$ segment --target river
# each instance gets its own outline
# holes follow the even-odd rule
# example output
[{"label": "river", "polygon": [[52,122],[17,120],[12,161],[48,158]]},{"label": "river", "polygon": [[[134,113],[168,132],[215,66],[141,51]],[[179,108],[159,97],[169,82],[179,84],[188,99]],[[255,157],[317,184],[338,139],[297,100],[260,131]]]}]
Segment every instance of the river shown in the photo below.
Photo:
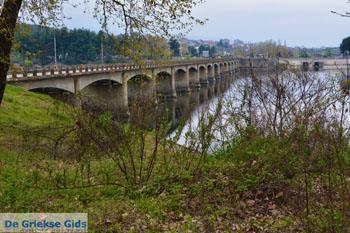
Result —
[{"label": "river", "polygon": [[[224,147],[226,142],[236,137],[247,125],[252,124],[261,132],[271,135],[280,135],[282,131],[288,131],[293,127],[298,116],[304,116],[308,121],[326,125],[330,130],[337,125],[342,124],[346,129],[350,129],[349,113],[342,116],[342,112],[350,112],[349,95],[341,89],[339,82],[342,78],[342,72],[338,71],[306,72],[287,71],[280,74],[254,73],[254,77],[260,80],[259,88],[251,86],[252,76],[246,73],[237,73],[222,79],[218,82],[186,95],[180,96],[167,106],[172,111],[170,137],[176,137],[179,124],[182,119],[186,121],[178,139],[178,143],[185,146],[189,146],[200,142],[201,127],[208,126],[207,118],[216,117],[215,123],[212,129],[212,136],[208,152],[213,152]],[[279,108],[277,102],[280,97],[283,103]],[[222,107],[219,114],[215,116],[218,110],[219,102]],[[306,112],[313,112],[307,116]],[[277,94],[283,90],[283,94]],[[275,80],[279,80],[277,85]]]}]

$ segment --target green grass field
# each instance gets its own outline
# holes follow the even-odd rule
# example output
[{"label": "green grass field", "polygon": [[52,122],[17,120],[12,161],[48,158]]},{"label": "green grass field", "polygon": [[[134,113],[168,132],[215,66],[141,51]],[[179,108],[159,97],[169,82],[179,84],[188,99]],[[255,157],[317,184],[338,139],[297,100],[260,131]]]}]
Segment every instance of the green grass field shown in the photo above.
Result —
[{"label": "green grass field", "polygon": [[[307,232],[304,209],[297,206],[304,197],[302,189],[304,175],[299,161],[290,159],[290,142],[264,138],[254,135],[247,139],[238,141],[231,150],[206,157],[205,163],[199,175],[195,176],[183,167],[182,161],[196,162],[195,157],[181,148],[173,150],[167,144],[160,152],[154,172],[149,182],[135,183],[126,182],[113,159],[106,157],[95,157],[90,160],[81,159],[77,160],[66,157],[54,159],[52,155],[52,143],[48,137],[56,137],[64,129],[74,128],[75,122],[70,116],[67,106],[47,96],[29,92],[17,87],[7,86],[4,101],[0,109],[0,212],[5,212],[89,213],[89,232],[294,232]],[[329,208],[326,204],[322,209],[318,207],[320,199],[310,199],[317,204],[310,205],[310,211],[314,212],[309,217],[315,229],[328,229],[329,225],[340,226],[338,209],[332,209],[332,219],[324,223],[321,216],[329,216]],[[74,155],[69,151],[65,151],[65,144],[76,143],[74,134],[63,143],[61,154]],[[154,135],[150,132],[146,141],[149,147],[153,146]],[[310,182],[318,183],[317,176],[313,176]],[[340,200],[333,200],[336,206],[341,205]],[[123,128],[132,129],[131,125]],[[186,154],[188,160],[183,160]],[[147,147],[146,151],[153,151]]]}]

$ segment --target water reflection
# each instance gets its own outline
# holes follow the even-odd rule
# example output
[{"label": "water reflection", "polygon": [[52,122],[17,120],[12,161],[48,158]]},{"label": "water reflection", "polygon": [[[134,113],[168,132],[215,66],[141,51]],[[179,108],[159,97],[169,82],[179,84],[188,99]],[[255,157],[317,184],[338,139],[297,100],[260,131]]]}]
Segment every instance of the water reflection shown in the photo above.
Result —
[{"label": "water reflection", "polygon": [[[130,100],[128,109],[130,113],[127,117],[126,121],[131,123],[136,122],[140,122],[141,116],[146,116],[147,127],[151,129],[154,127],[154,113],[161,113],[156,116],[163,116],[167,117],[170,137],[179,126],[181,122],[187,122],[183,132],[189,132],[191,126],[196,127],[201,118],[199,114],[202,112],[211,112],[217,108],[220,98],[223,97],[223,111],[218,120],[219,123],[215,133],[215,141],[212,147],[219,146],[220,141],[224,141],[224,137],[228,138],[232,138],[231,132],[235,131],[233,124],[227,124],[229,117],[236,116],[242,120],[244,127],[244,122],[248,122],[252,119],[268,127],[270,123],[260,116],[267,116],[267,110],[261,107],[261,100],[253,96],[256,99],[250,103],[256,116],[247,118],[246,112],[239,112],[245,109],[241,110],[246,88],[249,87],[251,78],[249,73],[239,73],[231,75],[223,76],[214,80],[208,84],[201,85],[201,89],[193,88],[190,92],[178,93],[176,99],[170,96],[166,97],[159,97],[155,103],[150,105],[151,108],[146,111],[142,108],[147,105],[147,101],[143,97],[139,103],[141,107],[141,113],[139,109],[132,111],[133,106]],[[320,73],[301,74],[300,79],[293,77],[297,74],[292,73],[282,74],[287,78],[280,79],[286,82],[286,87],[291,87],[284,89],[291,92],[291,96],[297,98],[300,94],[296,85],[288,84],[288,82],[295,80],[294,84],[302,84],[306,76],[310,82],[313,80],[322,80],[330,76],[338,77],[336,74]],[[270,86],[266,84],[266,94],[273,94]],[[111,102],[111,98],[99,100],[105,103]],[[256,76],[266,76],[266,73],[256,73]],[[268,110],[274,109],[273,104]],[[285,106],[294,106],[293,103]],[[115,114],[121,114],[117,110]],[[326,86],[332,87],[335,85],[327,85]],[[181,140],[179,143],[184,145]],[[330,88],[324,89],[328,91]],[[119,101],[116,98],[115,102]]]},{"label": "water reflection", "polygon": [[200,104],[206,103],[209,99],[209,90],[208,85],[205,85],[204,87],[203,85],[199,91],[200,99]]},{"label": "water reflection", "polygon": [[190,91],[192,92],[178,94],[177,98],[165,99],[160,99],[159,101],[164,104],[168,110],[169,124],[170,128],[169,133],[170,134],[175,131],[178,127],[181,121],[185,120],[192,116],[198,109],[204,106],[210,105],[215,99],[217,97],[224,95],[225,93],[230,87],[232,83],[235,78],[236,74],[221,76],[220,79],[216,79],[214,83],[210,83],[206,85],[202,85],[200,89],[194,89]]}]

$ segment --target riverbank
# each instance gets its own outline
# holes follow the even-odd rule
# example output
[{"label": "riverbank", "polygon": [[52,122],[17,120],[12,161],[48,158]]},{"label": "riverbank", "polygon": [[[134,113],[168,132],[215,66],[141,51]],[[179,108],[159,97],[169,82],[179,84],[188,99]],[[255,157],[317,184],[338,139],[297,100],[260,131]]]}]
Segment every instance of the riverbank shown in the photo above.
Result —
[{"label": "riverbank", "polygon": [[[73,119],[72,110],[67,109],[63,104],[43,95],[31,93],[19,88],[7,86],[4,102],[0,110],[1,121],[0,174],[0,212],[47,212],[51,213],[70,212],[89,213],[89,232],[279,232],[304,231],[312,223],[310,232],[316,232],[320,229],[326,229],[328,223],[339,227],[338,213],[347,208],[341,198],[332,200],[332,218],[325,222],[322,216],[328,216],[326,212],[318,216],[320,203],[324,212],[329,210],[328,202],[320,197],[329,190],[318,178],[327,175],[323,169],[307,170],[311,181],[322,186],[305,187],[311,197],[316,199],[309,200],[309,222],[305,221],[305,189],[301,189],[305,183],[304,161],[302,156],[295,157],[295,138],[286,138],[264,137],[248,128],[243,138],[230,142],[230,149],[217,153],[213,156],[201,156],[181,147],[176,147],[168,140],[155,142],[156,138],[162,136],[161,132],[152,132],[152,137],[139,131],[142,124],[137,127],[125,126],[117,129],[126,132],[106,140],[109,130],[121,125],[112,122],[108,114],[100,113],[97,118],[80,116],[80,123]],[[140,164],[149,164],[151,156],[156,153],[152,175],[150,177],[128,173],[129,177],[134,177],[136,182],[127,179],[119,168],[116,157],[109,156],[96,156],[96,148],[87,141],[89,126],[94,134],[94,139],[102,139],[98,135],[104,133],[103,140],[106,144],[114,142],[106,153],[111,153],[112,148],[122,136],[133,134],[137,139],[126,138],[124,143],[127,147],[118,147],[124,154],[139,156],[143,142],[147,152],[143,158],[134,164],[141,169]],[[51,138],[60,138],[62,128],[76,130],[62,145],[58,150],[56,160],[53,156]],[[125,166],[132,171],[131,160],[125,160]],[[68,149],[76,148],[75,154],[69,154]],[[87,153],[76,156],[83,148]],[[61,157],[65,154],[78,157]],[[147,140],[141,140],[144,135]]]}]

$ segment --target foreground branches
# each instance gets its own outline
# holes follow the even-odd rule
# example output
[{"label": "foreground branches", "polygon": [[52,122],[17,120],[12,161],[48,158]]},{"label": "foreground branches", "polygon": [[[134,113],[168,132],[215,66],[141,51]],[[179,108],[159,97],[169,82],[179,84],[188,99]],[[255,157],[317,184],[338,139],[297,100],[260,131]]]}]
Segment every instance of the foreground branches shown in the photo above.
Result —
[{"label": "foreground branches", "polygon": [[[191,15],[191,9],[204,0],[191,0],[187,1],[175,0],[159,1],[149,0],[145,1],[141,0],[128,1],[122,0],[96,0],[93,15],[100,23],[101,27],[115,44],[114,49],[122,56],[128,57],[140,64],[144,56],[152,50],[151,54],[155,58],[162,57],[163,51],[154,49],[153,45],[155,41],[149,41],[149,35],[162,41],[165,38],[173,38],[176,33],[189,31],[194,23],[203,24],[204,22]],[[10,53],[11,49],[14,45],[14,34],[16,31],[16,23],[21,20],[26,23],[30,22],[44,26],[54,26],[55,28],[61,25],[61,19],[64,19],[63,8],[64,4],[69,4],[69,1],[61,0],[45,0],[41,1],[31,0],[6,0],[0,7],[0,38],[2,42],[0,46],[0,105],[6,84],[6,76],[10,66]],[[116,29],[124,29],[124,34],[119,38],[109,32]],[[91,2],[88,0],[83,2],[86,6]],[[80,4],[70,4],[78,8]]]}]

